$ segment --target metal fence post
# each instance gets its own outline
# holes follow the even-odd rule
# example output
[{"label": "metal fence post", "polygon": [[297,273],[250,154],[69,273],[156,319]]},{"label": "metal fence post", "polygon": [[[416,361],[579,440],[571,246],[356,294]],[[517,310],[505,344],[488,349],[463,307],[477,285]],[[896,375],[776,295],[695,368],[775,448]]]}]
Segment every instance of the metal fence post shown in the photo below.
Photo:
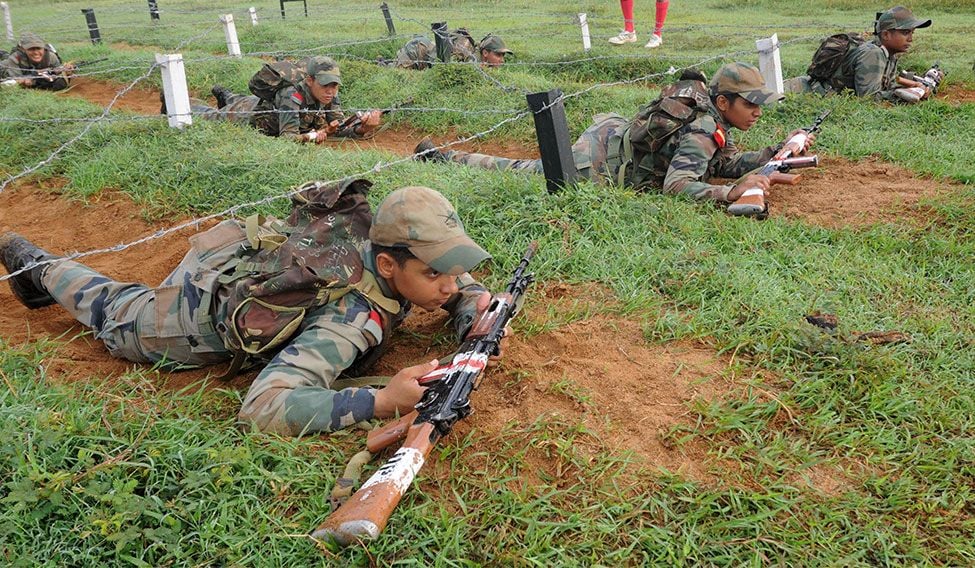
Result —
[{"label": "metal fence post", "polygon": [[94,11],[92,8],[81,9],[86,19],[87,26],[91,41],[93,44],[97,44],[101,42],[100,31],[96,19]]},{"label": "metal fence post", "polygon": [[527,100],[534,117],[536,132],[548,193],[555,193],[564,187],[575,182],[577,175],[569,135],[564,106],[562,102],[562,92],[559,88],[546,92],[527,94]]}]

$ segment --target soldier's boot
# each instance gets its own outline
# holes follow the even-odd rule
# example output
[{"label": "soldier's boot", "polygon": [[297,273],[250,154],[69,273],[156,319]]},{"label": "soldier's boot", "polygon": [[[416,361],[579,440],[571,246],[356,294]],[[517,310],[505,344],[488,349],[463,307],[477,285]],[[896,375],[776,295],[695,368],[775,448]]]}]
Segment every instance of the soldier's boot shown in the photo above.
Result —
[{"label": "soldier's boot", "polygon": [[[38,247],[26,239],[14,232],[9,232],[0,236],[0,260],[10,274],[27,266],[38,262],[60,258]],[[42,271],[45,266],[33,268],[10,278],[9,282],[13,293],[20,302],[30,309],[35,309],[54,304],[55,300],[43,286],[41,282]]]},{"label": "soldier's boot", "polygon": [[218,84],[213,86],[211,92],[215,98],[217,103],[217,108],[220,109],[224,108],[228,103],[229,98],[234,95],[230,90]]},{"label": "soldier's boot", "polygon": [[161,104],[160,109],[160,114],[164,116],[168,115],[168,111],[167,109],[164,91],[160,91],[159,99]]},{"label": "soldier's boot", "polygon": [[756,187],[745,191],[739,198],[728,207],[727,211],[730,215],[753,217],[762,220],[768,217],[768,208],[764,191],[760,188]]},{"label": "soldier's boot", "polygon": [[430,138],[425,138],[415,147],[413,159],[416,161],[427,162],[447,162],[448,160],[447,156],[437,148]]}]

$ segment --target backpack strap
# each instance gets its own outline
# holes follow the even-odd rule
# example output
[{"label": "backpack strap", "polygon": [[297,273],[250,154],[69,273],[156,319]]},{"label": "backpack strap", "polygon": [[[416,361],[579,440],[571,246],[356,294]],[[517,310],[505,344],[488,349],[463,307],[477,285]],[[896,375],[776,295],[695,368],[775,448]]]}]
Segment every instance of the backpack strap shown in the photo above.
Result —
[{"label": "backpack strap", "polygon": [[397,314],[401,310],[400,303],[396,300],[385,296],[374,274],[368,270],[363,270],[361,279],[350,287],[361,293],[371,302],[375,304],[387,312]]}]

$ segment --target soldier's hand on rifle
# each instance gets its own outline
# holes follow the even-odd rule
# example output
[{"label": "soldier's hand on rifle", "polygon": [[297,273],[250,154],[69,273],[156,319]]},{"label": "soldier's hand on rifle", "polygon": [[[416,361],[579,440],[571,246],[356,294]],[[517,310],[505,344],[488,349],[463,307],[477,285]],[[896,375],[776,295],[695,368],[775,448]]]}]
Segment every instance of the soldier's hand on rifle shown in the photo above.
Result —
[{"label": "soldier's hand on rifle", "polygon": [[745,191],[749,189],[758,188],[763,190],[767,194],[770,187],[770,181],[767,176],[759,174],[752,174],[746,177],[731,190],[727,197],[727,201],[733,202],[740,198]]},{"label": "soldier's hand on rifle", "polygon": [[382,112],[378,110],[372,110],[367,112],[357,112],[360,122],[358,126],[355,129],[356,134],[361,135],[365,135],[371,132],[377,128],[381,122]]},{"label": "soldier's hand on rifle", "polygon": [[[813,144],[816,137],[816,133],[810,133],[802,129],[798,129],[791,132],[787,137],[787,141],[779,151],[773,157],[773,159],[781,159],[787,156],[795,156],[805,153]],[[799,134],[804,134],[804,142],[801,147],[791,142]]]},{"label": "soldier's hand on rifle", "polygon": [[326,128],[315,130],[309,132],[304,135],[304,141],[313,143],[318,144],[323,144],[328,137],[329,133],[334,132],[334,129],[329,130],[326,126]]},{"label": "soldier's hand on rifle", "polygon": [[375,395],[374,416],[380,418],[385,418],[395,416],[397,412],[401,415],[411,412],[427,387],[419,386],[418,379],[431,372],[438,367],[438,361],[435,359],[429,362],[405,368],[394,375],[387,386],[377,391]]},{"label": "soldier's hand on rifle", "polygon": [[[508,342],[508,339],[513,333],[510,327],[506,325],[503,336],[498,346],[498,353],[490,356],[488,365],[491,366],[499,361],[503,355],[504,349]],[[476,304],[477,318],[489,308],[492,300],[492,294],[489,292],[483,292],[477,299]]]}]

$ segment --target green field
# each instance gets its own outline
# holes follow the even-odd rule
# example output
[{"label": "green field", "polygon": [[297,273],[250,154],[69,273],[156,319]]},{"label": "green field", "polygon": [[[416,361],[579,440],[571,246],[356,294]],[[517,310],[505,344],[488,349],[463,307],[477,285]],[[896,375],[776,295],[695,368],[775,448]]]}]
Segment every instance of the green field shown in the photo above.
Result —
[{"label": "green field", "polygon": [[[0,181],[32,167],[68,142],[58,157],[26,178],[37,182],[54,179],[66,199],[89,199],[107,188],[130,194],[147,218],[165,220],[209,214],[283,193],[308,179],[334,179],[397,161],[373,174],[373,203],[403,184],[435,186],[456,203],[469,231],[496,259],[483,281],[496,290],[531,239],[541,242],[535,269],[543,286],[562,282],[581,292],[594,283],[614,296],[590,309],[516,322],[515,331],[528,339],[597,313],[640,322],[648,346],[691,340],[733,358],[738,388],[709,404],[688,404],[684,423],[665,435],[671,444],[705,448],[710,482],[662,471],[604,443],[595,455],[577,449],[593,437],[575,420],[509,424],[501,433],[478,430],[445,439],[376,542],[338,552],[322,551],[304,535],[328,513],[327,496],[341,467],[363,442],[359,432],[295,440],[237,431],[233,425],[243,391],[231,389],[157,389],[155,369],[132,370],[123,380],[63,383],[48,378],[42,361],[58,348],[58,338],[23,344],[0,340],[0,563],[18,566],[290,566],[295,565],[578,566],[975,565],[975,148],[975,103],[939,99],[917,106],[891,107],[857,99],[793,96],[770,110],[738,143],[752,149],[779,139],[829,106],[834,111],[817,142],[820,153],[854,161],[873,157],[950,185],[951,192],[926,202],[928,221],[835,229],[781,217],[758,223],[727,216],[710,205],[586,183],[550,196],[541,177],[411,162],[380,150],[352,151],[300,146],[228,124],[200,123],[178,132],[163,121],[117,112],[92,125],[104,108],[84,101],[24,90],[0,89]],[[395,126],[526,144],[535,138],[531,114],[494,127],[526,110],[524,93],[562,88],[571,132],[579,134],[599,111],[628,115],[655,96],[670,67],[698,66],[709,74],[728,60],[757,61],[754,40],[778,32],[786,77],[802,73],[820,36],[868,27],[877,5],[855,0],[800,3],[771,0],[673,2],[661,46],[650,58],[640,45],[613,50],[605,42],[622,24],[616,2],[400,0],[391,3],[398,37],[390,40],[377,3],[309,0],[308,20],[293,1],[283,22],[275,0],[257,3],[160,0],[161,21],[152,25],[144,1],[9,0],[15,31],[39,31],[68,60],[108,58],[82,71],[99,80],[159,88],[159,72],[150,68],[155,53],[182,52],[191,91],[204,96],[215,81],[241,92],[264,56],[330,53],[343,63],[343,101],[347,108],[386,107],[412,98],[415,109],[389,115]],[[419,74],[373,65],[437,20],[502,35],[517,56],[499,71],[447,64]],[[901,66],[922,71],[937,60],[948,71],[947,88],[970,92],[975,86],[971,37],[975,16],[969,0],[918,0],[909,7],[935,25],[919,31]],[[877,346],[852,340],[853,330],[896,330],[910,335],[909,342]],[[218,14],[234,13],[245,58],[228,58]],[[841,333],[824,335],[801,317],[817,309],[840,316]],[[835,490],[823,491],[794,481],[814,470],[839,472]],[[80,9],[95,8],[105,44],[90,46]],[[533,472],[527,485],[526,448],[543,451],[558,468]],[[589,13],[594,50],[584,53],[575,14]],[[654,12],[651,0],[636,1],[644,33]],[[519,381],[519,361],[506,361],[496,375]],[[288,202],[279,198],[255,209],[281,215]],[[257,6],[261,24],[252,28],[245,10]]]}]

